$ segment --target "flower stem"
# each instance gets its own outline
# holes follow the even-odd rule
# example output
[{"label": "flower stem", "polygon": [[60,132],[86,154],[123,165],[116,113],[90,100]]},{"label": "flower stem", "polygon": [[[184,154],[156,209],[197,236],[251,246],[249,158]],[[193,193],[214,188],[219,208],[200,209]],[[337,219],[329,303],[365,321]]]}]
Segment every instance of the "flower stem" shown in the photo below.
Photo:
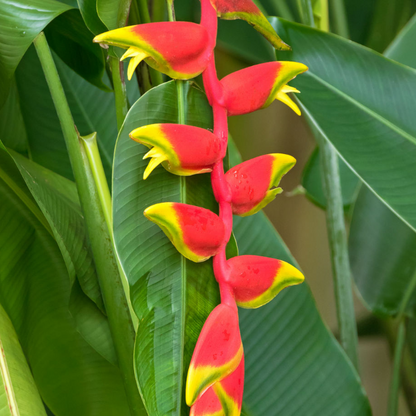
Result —
[{"label": "flower stem", "polygon": [[135,334],[122,284],[119,273],[110,235],[108,231],[104,214],[91,169],[89,169],[88,159],[75,125],[52,55],[43,32],[41,32],[34,42],[61,125],[73,171],[85,219],[86,226],[100,284],[120,369],[128,402],[132,416],[141,416],[146,414],[138,392],[133,369],[133,351]]},{"label": "flower stem", "polygon": [[118,130],[120,130],[128,111],[128,104],[126,90],[125,79],[124,81],[123,63],[113,56],[109,56],[110,67],[111,71],[114,89],[115,98],[116,112],[117,124]]},{"label": "flower stem", "polygon": [[[347,236],[345,224],[341,185],[339,170],[338,157],[333,146],[320,132],[313,123],[306,109],[304,113],[311,128],[320,150],[321,172],[324,191],[327,202],[326,211],[326,217],[328,236],[330,248],[334,282],[335,297],[340,338],[341,344],[354,366],[358,371],[358,337],[355,317],[350,266],[349,261]],[[300,10],[302,16],[307,16],[311,4],[310,0],[304,0],[298,3],[301,7],[309,2],[309,6],[305,11]]]},{"label": "flower stem", "polygon": [[337,314],[341,344],[355,367],[358,369],[358,338],[355,319],[351,276],[348,253],[347,236],[345,226],[342,196],[341,186],[339,172],[338,157],[332,145],[319,133],[314,135],[319,145],[321,160],[321,171],[323,182],[323,186],[327,202],[326,211],[326,217],[334,280],[335,297],[337,309]]}]

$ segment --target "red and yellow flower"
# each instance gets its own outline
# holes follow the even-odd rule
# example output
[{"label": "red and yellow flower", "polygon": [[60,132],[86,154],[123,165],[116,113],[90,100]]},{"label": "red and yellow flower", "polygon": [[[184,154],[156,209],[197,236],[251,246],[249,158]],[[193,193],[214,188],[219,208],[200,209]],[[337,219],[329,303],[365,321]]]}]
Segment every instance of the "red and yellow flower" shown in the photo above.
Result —
[{"label": "red and yellow flower", "polygon": [[243,356],[236,370],[222,380],[217,382],[198,398],[196,402],[191,406],[190,416],[239,416],[241,411],[244,386],[244,356]]},{"label": "red and yellow flower", "polygon": [[204,71],[211,57],[214,45],[210,39],[206,28],[198,24],[187,22],[158,22],[125,27],[102,33],[94,38],[94,42],[128,49],[121,59],[131,58],[128,68],[128,79],[131,79],[135,69],[142,60],[155,69],[175,79],[192,79]]},{"label": "red and yellow flower", "polygon": [[282,190],[278,186],[282,177],[295,165],[296,159],[289,155],[283,154],[268,154],[247,161],[235,166],[228,171],[225,176],[226,180],[230,187],[232,194],[232,206],[233,214],[241,216],[248,216],[254,214],[271,202]]},{"label": "red and yellow flower", "polygon": [[209,210],[196,206],[180,203],[165,202],[156,204],[149,207],[144,211],[144,215],[151,221],[157,224],[162,230],[181,254],[190,260],[196,262],[202,262],[215,255],[223,242],[225,232],[222,220],[215,214]]},{"label": "red and yellow flower", "polygon": [[243,348],[239,328],[237,308],[224,304],[219,304],[211,313],[205,323],[197,342],[192,358],[188,372],[186,387],[186,402],[189,406],[193,405],[204,392],[216,383],[222,380],[237,369],[242,359],[243,355]]},{"label": "red and yellow flower", "polygon": [[257,308],[269,302],[282,290],[287,287],[299,284],[304,281],[304,276],[299,270],[290,264],[281,260],[259,256],[249,255],[244,255],[231,258],[227,262],[228,267],[230,268],[229,283],[232,287],[237,305],[244,308]]},{"label": "red and yellow flower", "polygon": [[241,19],[246,21],[256,29],[260,33],[278,50],[290,50],[289,46],[281,40],[267,19],[260,10],[254,3],[252,0],[211,0],[211,3],[220,18],[227,20]]},{"label": "red and yellow flower", "polygon": [[186,176],[208,172],[211,172],[214,164],[220,160],[224,156],[221,151],[221,144],[219,138],[209,131],[201,128],[191,126],[175,124],[153,124],[135,129],[130,133],[130,137],[134,140],[152,149],[143,158],[152,158],[144,173],[145,180],[155,168],[160,164],[168,171],[177,175]]},{"label": "red and yellow flower", "polygon": [[[283,62],[271,62],[252,66],[230,74],[220,81],[223,88],[223,96],[224,104],[229,115],[239,115],[249,113],[267,107],[276,99],[288,105],[296,114],[300,115],[300,111],[298,107],[290,98],[287,94],[291,92],[298,93],[298,90],[286,84],[298,75],[309,69],[303,64],[295,62]],[[250,95],[248,95],[248,87],[250,91]]]}]

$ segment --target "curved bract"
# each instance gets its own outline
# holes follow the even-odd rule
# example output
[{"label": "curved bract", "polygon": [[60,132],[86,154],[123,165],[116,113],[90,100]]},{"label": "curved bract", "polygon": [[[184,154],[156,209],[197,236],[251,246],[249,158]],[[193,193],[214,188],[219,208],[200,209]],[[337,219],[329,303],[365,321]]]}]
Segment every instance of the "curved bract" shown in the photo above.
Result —
[{"label": "curved bract", "polygon": [[177,175],[186,176],[208,172],[211,172],[213,165],[224,157],[221,153],[221,143],[217,136],[207,130],[200,128],[191,126],[174,124],[152,124],[134,130],[130,133],[130,137],[134,140],[152,149],[143,157],[151,159],[144,173],[145,180],[155,168],[160,164],[167,170],[172,173]]},{"label": "curved bract", "polygon": [[236,416],[240,415],[244,388],[244,356],[243,356],[237,368],[229,375],[222,380],[217,382],[203,393],[191,407],[190,416]]},{"label": "curved bract", "polygon": [[288,105],[296,114],[300,115],[300,111],[298,107],[286,94],[292,92],[296,93],[300,91],[285,84],[308,69],[304,64],[293,62],[280,61],[282,62],[271,62],[252,66],[233,73],[225,77],[220,81],[223,88],[224,104],[229,115],[240,115],[252,112],[267,107],[276,99]]},{"label": "curved bract", "polygon": [[282,190],[278,186],[282,177],[295,165],[296,159],[290,155],[282,154],[268,154],[247,161],[235,166],[225,174],[225,178],[231,190],[232,196],[231,204],[234,215],[247,216],[254,214],[271,202]]},{"label": "curved bract", "polygon": [[201,262],[206,260],[217,253],[224,239],[224,228],[222,220],[215,214],[209,210],[203,208],[181,203],[173,203],[167,202],[153,205],[149,207],[144,211],[144,215],[150,220],[158,225],[182,255],[194,262]]},{"label": "curved bract", "polygon": [[227,20],[241,19],[246,21],[251,25],[269,41],[273,46],[275,48],[279,50],[291,50],[290,46],[283,42],[277,34],[267,19],[260,10],[254,3],[252,0],[211,0],[211,3],[220,18]]},{"label": "curved bract", "polygon": [[230,269],[230,274],[229,283],[233,289],[234,296],[238,306],[251,309],[260,307],[269,302],[282,290],[287,287],[299,284],[304,281],[304,276],[299,270],[290,264],[280,260],[265,257],[250,255],[244,255],[231,258],[226,262]]},{"label": "curved bract", "polygon": [[207,30],[201,25],[188,22],[159,22],[125,27],[100,34],[94,38],[94,42],[121,47],[127,50],[121,59],[131,58],[128,69],[128,78],[131,79],[135,69],[142,60],[155,69],[175,79],[191,79],[202,73],[206,68],[211,57],[214,46],[210,40]]},{"label": "curved bract", "polygon": [[241,362],[243,355],[243,348],[239,329],[237,308],[224,304],[220,304],[210,314],[204,325],[196,345],[188,372],[186,388],[186,401],[189,406],[193,405],[200,395],[204,393],[207,389],[215,383],[223,379],[235,370]]}]

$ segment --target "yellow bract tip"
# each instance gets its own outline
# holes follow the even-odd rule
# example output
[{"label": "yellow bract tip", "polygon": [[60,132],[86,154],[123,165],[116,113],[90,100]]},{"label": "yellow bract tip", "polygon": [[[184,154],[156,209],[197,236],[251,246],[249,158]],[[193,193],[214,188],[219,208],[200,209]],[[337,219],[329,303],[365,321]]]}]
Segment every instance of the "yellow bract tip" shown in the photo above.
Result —
[{"label": "yellow bract tip", "polygon": [[166,160],[167,160],[166,156],[162,155],[161,156],[155,157],[152,158],[149,163],[144,172],[143,179],[146,180],[153,170],[161,163]]},{"label": "yellow bract tip", "polygon": [[299,108],[295,102],[288,96],[287,97],[286,93],[281,90],[277,93],[276,98],[276,99],[282,102],[288,106],[299,116],[301,115],[301,112]]},{"label": "yellow bract tip", "polygon": [[[137,50],[134,51],[136,52],[130,52],[129,56],[133,56],[132,57],[129,63],[127,73],[128,80],[132,80],[131,79],[136,68],[142,60],[149,56],[148,55],[148,54],[144,52]],[[131,49],[133,48],[130,48],[127,52]]]}]

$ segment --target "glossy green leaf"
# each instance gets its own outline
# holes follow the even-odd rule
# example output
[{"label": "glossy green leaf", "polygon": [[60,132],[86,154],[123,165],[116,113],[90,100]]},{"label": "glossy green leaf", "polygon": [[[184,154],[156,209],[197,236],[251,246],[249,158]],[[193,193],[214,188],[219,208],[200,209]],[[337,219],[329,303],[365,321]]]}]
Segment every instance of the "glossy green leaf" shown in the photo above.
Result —
[{"label": "glossy green leaf", "polygon": [[99,17],[106,27],[110,30],[125,26],[129,11],[131,0],[96,0],[96,6]]},{"label": "glossy green leaf", "polygon": [[[45,219],[36,204],[12,160],[6,157],[1,157],[2,178],[0,182],[0,261],[2,265],[0,275],[0,301],[11,320],[16,331],[43,400],[56,416],[90,416],[94,414],[106,416],[129,414],[120,373],[117,367],[107,361],[82,338],[68,309],[71,291],[71,286],[66,267],[56,243],[45,226]],[[81,296],[88,301],[85,295],[81,292]]]},{"label": "glossy green leaf", "polygon": [[9,318],[0,304],[0,381],[0,416],[12,416],[16,415],[25,416],[47,416],[44,407],[29,367],[19,342],[17,335]]},{"label": "glossy green leaf", "polygon": [[[414,316],[416,309],[414,287],[416,275],[416,233],[392,213],[366,186],[362,187],[352,215],[349,242],[349,249],[353,274],[358,289],[368,308],[375,313],[383,315],[395,315],[404,310]],[[411,64],[416,68],[416,61],[412,58],[416,37],[416,17],[402,31],[387,50],[385,54],[391,58],[401,62]]]},{"label": "glossy green leaf", "polygon": [[[356,372],[338,343],[321,320],[309,288],[306,282],[298,286],[286,289],[267,305],[255,310],[239,309],[240,325],[244,347],[246,368],[244,401],[247,414],[254,416],[277,414],[283,416],[314,415],[364,416],[371,415],[369,404]],[[234,231],[239,244],[240,254],[260,255],[284,260],[296,266],[295,262],[288,249],[263,212],[244,218],[234,216]],[[241,162],[235,150],[231,150],[230,159],[233,165]]]},{"label": "glossy green leaf", "polygon": [[[319,206],[325,208],[326,206],[326,198],[323,189],[321,177],[320,160],[319,148],[315,148],[310,157],[303,171],[301,183],[306,191],[306,196],[313,202]],[[343,203],[344,207],[350,206],[354,201],[357,194],[359,182],[357,177],[345,163],[339,158],[339,170],[341,181]]]},{"label": "glossy green leaf", "polygon": [[334,146],[343,159],[366,184],[404,221],[416,230],[416,163],[416,120],[411,109],[416,106],[416,71],[389,60],[361,46],[333,35],[300,25],[275,19],[276,26],[281,37],[293,47],[293,53],[278,53],[278,58],[300,61],[309,66],[309,71],[290,83],[300,90],[299,99],[317,128]]},{"label": "glossy green leaf", "polygon": [[[146,219],[143,214],[144,209],[153,204],[161,202],[184,202],[217,210],[210,183],[210,175],[199,175],[183,178],[170,174],[160,166],[154,170],[147,180],[143,181],[143,173],[148,161],[142,158],[149,149],[129,139],[129,134],[134,128],[153,123],[178,123],[178,97],[175,81],[154,88],[141,97],[131,108],[120,132],[115,151],[113,182],[113,215],[115,244],[122,266],[131,286],[131,295],[133,306],[140,321],[136,341],[135,358],[137,378],[149,415],[180,415],[182,406],[186,409],[182,399],[186,373],[197,337],[208,314],[219,301],[218,290],[213,274],[211,261],[198,264],[186,260],[179,254],[160,228]],[[204,94],[190,83],[184,83],[185,111],[186,123],[205,128],[212,128],[212,113]]]},{"label": "glossy green leaf", "polygon": [[360,192],[354,208],[351,224],[349,242],[349,248],[352,271],[357,287],[367,307],[373,312],[383,316],[396,315],[406,305],[402,303],[408,301],[407,312],[414,315],[416,311],[416,293],[414,293],[416,274],[416,234],[389,210],[366,186]]},{"label": "glossy green leaf", "polygon": [[103,78],[105,70],[105,60],[103,50],[97,43],[93,43],[94,36],[85,24],[79,10],[71,10],[66,13],[58,17],[45,28],[45,33],[49,45],[60,58],[72,69],[90,83],[106,91],[110,91],[110,88],[103,82]]},{"label": "glossy green leaf", "polygon": [[4,104],[14,71],[28,48],[36,36],[45,28],[48,23],[61,14],[71,9],[71,7],[58,1],[52,0],[2,0],[0,3],[0,101],[0,107]]},{"label": "glossy green leaf", "polygon": [[106,27],[99,17],[97,10],[97,0],[77,0],[80,12],[86,25],[93,34],[97,35],[107,30]]},{"label": "glossy green leaf", "polygon": [[30,191],[49,224],[54,237],[59,247],[66,265],[72,285],[77,278],[84,292],[104,311],[104,306],[92,256],[87,238],[86,230],[76,187],[74,183],[14,152],[10,151],[12,157]]}]

